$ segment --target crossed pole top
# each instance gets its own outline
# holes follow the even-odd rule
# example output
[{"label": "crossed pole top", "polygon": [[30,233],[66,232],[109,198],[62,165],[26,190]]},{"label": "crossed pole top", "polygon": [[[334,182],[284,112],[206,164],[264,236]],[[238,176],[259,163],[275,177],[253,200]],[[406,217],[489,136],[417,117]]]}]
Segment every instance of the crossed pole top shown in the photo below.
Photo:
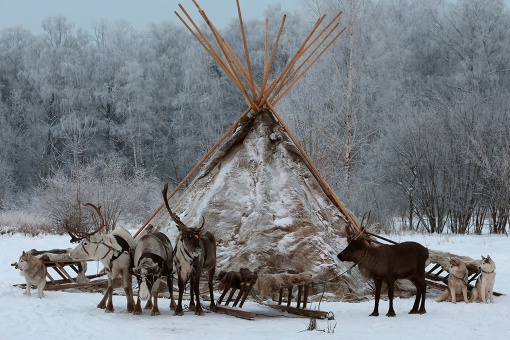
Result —
[{"label": "crossed pole top", "polygon": [[[297,140],[293,135],[274,107],[293,86],[345,31],[345,27],[341,28],[338,19],[343,12],[339,12],[327,23],[323,23],[327,15],[322,15],[316,22],[293,56],[278,76],[271,80],[269,78],[286,19],[286,15],[283,16],[271,53],[269,47],[269,20],[266,18],[265,29],[265,42],[263,80],[260,85],[255,82],[239,0],[236,0],[241,34],[243,42],[245,63],[244,64],[228,44],[219,31],[213,24],[196,0],[192,0],[199,13],[210,29],[216,43],[215,47],[181,4],[178,5],[183,15],[175,11],[176,15],[184,25],[240,91],[248,106],[242,115],[177,186],[168,197],[169,200],[184,184],[210,155],[236,127],[244,116],[251,112],[258,112],[264,108],[270,109],[302,154],[316,178],[323,186],[326,193],[340,210],[355,231],[360,231],[359,227],[325,181]],[[163,203],[134,236],[135,237],[142,231],[164,206]]]}]

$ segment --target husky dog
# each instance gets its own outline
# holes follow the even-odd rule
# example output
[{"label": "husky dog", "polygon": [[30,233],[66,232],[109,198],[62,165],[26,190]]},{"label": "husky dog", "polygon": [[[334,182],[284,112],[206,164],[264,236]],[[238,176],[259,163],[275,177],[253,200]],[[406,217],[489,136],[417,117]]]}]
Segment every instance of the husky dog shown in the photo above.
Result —
[{"label": "husky dog", "polygon": [[450,296],[452,302],[456,304],[456,294],[462,292],[463,297],[465,302],[468,303],[469,301],[467,297],[468,274],[468,270],[464,262],[459,259],[455,257],[452,257],[449,262],[448,288],[435,300],[438,302],[449,300]]},{"label": "husky dog", "polygon": [[479,268],[481,272],[477,280],[475,287],[471,291],[470,303],[474,301],[488,303],[488,299],[492,303],[494,302],[493,293],[493,288],[495,280],[496,273],[495,272],[496,266],[494,261],[488,256],[487,257],[481,256],[482,259]]},{"label": "husky dog", "polygon": [[38,297],[43,299],[44,295],[43,291],[46,283],[46,268],[43,260],[24,251],[23,251],[21,255],[17,264],[16,268],[20,269],[21,275],[25,277],[26,283],[26,289],[24,294],[30,296],[31,294],[31,286],[36,284],[38,291]]}]

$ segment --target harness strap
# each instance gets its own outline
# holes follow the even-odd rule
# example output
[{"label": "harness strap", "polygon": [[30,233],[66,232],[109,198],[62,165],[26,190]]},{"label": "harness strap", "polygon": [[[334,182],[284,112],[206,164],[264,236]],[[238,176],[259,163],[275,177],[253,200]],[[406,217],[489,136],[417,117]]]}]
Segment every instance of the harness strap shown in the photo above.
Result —
[{"label": "harness strap", "polygon": [[[131,252],[131,248],[126,240],[120,236],[116,235],[113,235],[118,244],[121,246],[121,250],[117,250],[112,248],[110,248],[110,250],[114,250],[113,256],[110,260],[109,269],[111,270],[114,261],[120,257],[126,251],[129,255]],[[133,261],[131,257],[131,262]]]},{"label": "harness strap", "polygon": [[129,244],[125,239],[118,235],[113,235],[115,238],[117,242],[121,247],[121,252],[123,252],[125,251],[129,253],[131,249]]},{"label": "harness strap", "polygon": [[147,253],[142,253],[138,261],[138,264],[136,265],[139,265],[141,260],[144,258],[148,258],[153,260],[153,261],[157,263],[160,268],[163,268],[164,263],[164,259],[160,256],[156,254],[145,252]]}]

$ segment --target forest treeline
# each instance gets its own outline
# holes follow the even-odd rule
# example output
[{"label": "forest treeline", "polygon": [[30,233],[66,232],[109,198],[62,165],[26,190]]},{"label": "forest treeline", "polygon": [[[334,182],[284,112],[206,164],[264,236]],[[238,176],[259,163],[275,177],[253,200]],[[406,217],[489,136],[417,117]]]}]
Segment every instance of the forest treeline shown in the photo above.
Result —
[{"label": "forest treeline", "polygon": [[[339,21],[347,30],[276,107],[338,197],[358,215],[371,210],[372,220],[387,228],[394,217],[402,218],[407,227],[432,233],[480,233],[487,222],[492,233],[507,232],[510,206],[510,13],[502,0],[415,1],[409,0],[302,0],[302,10],[288,14],[272,72],[273,77],[281,71],[320,15],[343,11]],[[146,31],[137,31],[127,22],[98,21],[90,32],[78,28],[64,17],[47,17],[41,24],[45,33],[36,35],[18,26],[0,31],[0,210],[31,209],[45,210],[56,225],[85,224],[82,202],[101,202],[112,226],[118,219],[145,220],[160,203],[160,188],[164,182],[178,183],[246,108],[246,103],[230,81],[183,26],[169,21],[151,25]],[[255,78],[262,78],[266,18],[245,22]],[[244,56],[238,22],[231,21],[221,31],[231,46]],[[277,3],[264,12],[270,23],[270,41],[274,41],[284,13]]]}]

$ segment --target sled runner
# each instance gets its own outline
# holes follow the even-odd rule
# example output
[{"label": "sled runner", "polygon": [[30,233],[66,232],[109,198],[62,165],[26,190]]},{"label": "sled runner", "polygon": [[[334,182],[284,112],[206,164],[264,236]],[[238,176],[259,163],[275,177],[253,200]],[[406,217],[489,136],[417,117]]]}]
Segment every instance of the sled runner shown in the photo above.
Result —
[{"label": "sled runner", "polygon": [[[243,267],[239,272],[232,271],[220,273],[219,277],[220,283],[220,289],[223,289],[222,293],[216,304],[217,312],[251,320],[255,318],[256,314],[242,309],[244,303],[249,293],[251,293],[254,286],[259,278],[258,275]],[[322,319],[327,317],[327,312],[307,309],[309,303],[308,298],[310,282],[300,284],[280,286],[278,296],[278,302],[272,303],[263,301],[259,297],[255,296],[257,302],[262,305],[278,310],[298,315]],[[294,306],[292,305],[293,301],[293,296],[297,291],[297,295]],[[282,275],[299,275],[297,274],[283,273]]]}]

